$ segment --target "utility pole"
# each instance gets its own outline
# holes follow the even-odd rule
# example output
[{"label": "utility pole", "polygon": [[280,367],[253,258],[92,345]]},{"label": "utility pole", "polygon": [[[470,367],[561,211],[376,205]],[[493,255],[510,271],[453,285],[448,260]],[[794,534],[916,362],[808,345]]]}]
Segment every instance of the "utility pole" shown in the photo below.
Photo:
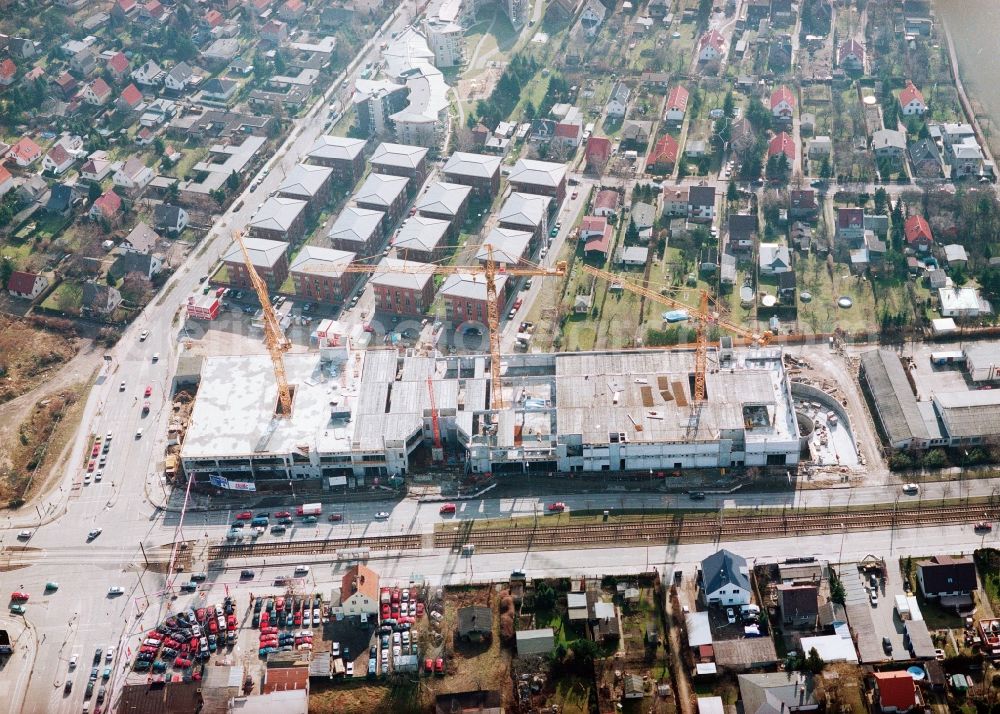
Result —
[{"label": "utility pole", "polygon": [[144,549],[143,543],[140,540],[139,544],[145,563],[147,569],[149,569],[149,564],[147,556]]}]

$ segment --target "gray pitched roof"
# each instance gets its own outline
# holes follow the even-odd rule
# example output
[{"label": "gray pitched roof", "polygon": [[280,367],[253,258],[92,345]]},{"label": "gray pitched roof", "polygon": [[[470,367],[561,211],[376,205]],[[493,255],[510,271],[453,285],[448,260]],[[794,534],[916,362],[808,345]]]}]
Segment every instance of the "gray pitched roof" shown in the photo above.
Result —
[{"label": "gray pitched roof", "polygon": [[323,135],[319,137],[307,154],[310,157],[330,159],[352,160],[362,153],[366,144],[365,140]]},{"label": "gray pitched roof", "polygon": [[371,164],[388,165],[411,169],[419,165],[428,152],[428,148],[401,144],[382,142],[376,149],[371,158]]},{"label": "gray pitched roof", "polygon": [[341,213],[331,227],[328,236],[331,240],[341,240],[362,243],[366,243],[377,230],[384,216],[383,212],[348,205]]},{"label": "gray pitched roof", "polygon": [[372,173],[368,177],[355,196],[355,201],[389,207],[401,193],[405,192],[409,179],[405,177],[394,176]]},{"label": "gray pitched roof", "polygon": [[[243,241],[251,260],[252,264],[256,267],[270,268],[277,264],[285,253],[288,244],[282,241],[245,237]],[[223,256],[223,261],[244,264],[244,258],[239,245],[233,242],[229,249]]]},{"label": "gray pitched roof", "polygon": [[706,593],[714,592],[727,585],[734,585],[748,591],[750,590],[750,584],[747,563],[746,559],[725,549],[722,549],[704,559],[701,564],[704,589]]},{"label": "gray pitched roof", "polygon": [[511,223],[518,225],[536,227],[545,221],[552,197],[516,192],[512,192],[498,213],[498,221]]},{"label": "gray pitched roof", "polygon": [[288,230],[307,205],[306,201],[275,196],[267,199],[254,215],[249,225],[253,228],[257,228],[265,230],[284,231]]},{"label": "gray pitched roof", "polygon": [[398,249],[415,250],[429,252],[441,246],[450,225],[448,221],[416,215],[409,218],[406,224],[399,231],[392,244]]},{"label": "gray pitched roof", "polygon": [[497,156],[462,152],[455,152],[448,160],[443,169],[446,175],[450,174],[483,178],[492,177],[499,169],[501,158]]},{"label": "gray pitched roof", "polygon": [[471,192],[471,187],[463,185],[438,181],[431,186],[417,203],[417,209],[434,213],[454,216],[458,211]]},{"label": "gray pitched roof", "polygon": [[566,164],[525,159],[521,159],[514,165],[508,180],[513,183],[523,183],[553,188],[559,185],[565,177],[567,169]]},{"label": "gray pitched roof", "polygon": [[316,196],[324,184],[332,174],[333,169],[327,167],[304,164],[297,164],[287,175],[279,187],[277,192],[291,194],[295,196],[310,197]]}]

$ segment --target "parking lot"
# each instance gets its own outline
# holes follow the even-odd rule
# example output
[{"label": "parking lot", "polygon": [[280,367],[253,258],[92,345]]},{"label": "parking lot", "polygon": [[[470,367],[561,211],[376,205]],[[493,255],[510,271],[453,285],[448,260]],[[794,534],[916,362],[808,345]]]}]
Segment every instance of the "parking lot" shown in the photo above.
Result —
[{"label": "parking lot", "polygon": [[[850,624],[858,639],[858,649],[862,663],[892,660],[906,660],[911,657],[903,642],[903,626],[894,609],[896,595],[904,594],[902,578],[897,570],[890,567],[887,580],[876,583],[877,605],[871,605],[871,575],[864,575],[855,564],[845,564],[838,567],[838,572],[846,594],[845,603]],[[888,638],[892,646],[891,656],[885,652],[883,638]]]}]

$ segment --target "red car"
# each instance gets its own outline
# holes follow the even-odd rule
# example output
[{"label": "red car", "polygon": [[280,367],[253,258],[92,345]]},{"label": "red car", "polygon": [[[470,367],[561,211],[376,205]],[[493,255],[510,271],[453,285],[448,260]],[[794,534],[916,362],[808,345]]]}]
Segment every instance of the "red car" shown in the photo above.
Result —
[{"label": "red car", "polygon": [[424,669],[427,674],[432,674],[434,669],[434,663],[432,658],[426,658],[424,664]]},{"label": "red car", "polygon": [[399,588],[393,588],[391,596],[391,600],[394,605],[400,603],[400,592]]},{"label": "red car", "polygon": [[88,473],[92,473],[95,469],[96,467],[96,462],[92,460],[91,460],[88,465],[87,470]]},{"label": "red car", "polygon": [[280,511],[273,514],[277,518],[287,518],[291,517],[292,514],[288,511]]},{"label": "red car", "polygon": [[214,619],[210,619],[208,623],[208,629],[211,634],[216,634],[218,631],[218,622]]},{"label": "red car", "polygon": [[443,658],[437,658],[435,662],[435,670],[437,674],[442,675],[444,674],[444,662]]},{"label": "red car", "polygon": [[992,531],[992,524],[983,520],[975,525],[975,531],[986,532]]},{"label": "red car", "polygon": [[96,442],[91,453],[92,457],[96,457],[99,455],[100,451],[100,445]]},{"label": "red car", "polygon": [[422,601],[418,601],[416,605],[416,616],[421,618],[424,614],[424,604]]},{"label": "red car", "polygon": [[202,624],[205,620],[206,613],[204,608],[198,608],[195,612],[197,621]]},{"label": "red car", "polygon": [[182,669],[187,668],[191,666],[191,660],[183,658],[179,656],[174,660],[174,667]]},{"label": "red car", "polygon": [[385,620],[390,618],[390,606],[387,604],[383,604],[381,608],[381,619]]},{"label": "red car", "polygon": [[445,503],[440,507],[439,512],[441,514],[452,514],[456,513],[457,509],[456,504],[452,503]]},{"label": "red car", "polygon": [[551,512],[560,512],[564,511],[566,507],[564,502],[555,502],[548,505],[548,510]]},{"label": "red car", "polygon": [[251,512],[245,511],[237,514],[235,517],[238,520],[251,520],[253,516]]},{"label": "red car", "polygon": [[329,520],[333,522],[337,522],[342,521],[343,517],[344,516],[340,513],[333,513],[329,515]]},{"label": "red car", "polygon": [[278,611],[284,609],[285,601],[284,596],[277,596],[275,600],[275,607]]},{"label": "red car", "polygon": [[150,397],[152,392],[152,388],[151,385],[147,385],[147,386],[144,391],[144,396],[146,397]]}]

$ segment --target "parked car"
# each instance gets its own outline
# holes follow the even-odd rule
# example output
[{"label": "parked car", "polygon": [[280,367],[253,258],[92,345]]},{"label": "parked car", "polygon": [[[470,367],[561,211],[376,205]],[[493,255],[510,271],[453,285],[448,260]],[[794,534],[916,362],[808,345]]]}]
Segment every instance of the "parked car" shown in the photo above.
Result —
[{"label": "parked car", "polygon": [[441,514],[452,514],[456,513],[457,509],[456,504],[452,503],[445,503],[440,507],[439,512]]},{"label": "parked car", "polygon": [[566,507],[565,503],[561,502],[554,502],[548,505],[548,510],[551,512],[560,512],[564,511]]}]

